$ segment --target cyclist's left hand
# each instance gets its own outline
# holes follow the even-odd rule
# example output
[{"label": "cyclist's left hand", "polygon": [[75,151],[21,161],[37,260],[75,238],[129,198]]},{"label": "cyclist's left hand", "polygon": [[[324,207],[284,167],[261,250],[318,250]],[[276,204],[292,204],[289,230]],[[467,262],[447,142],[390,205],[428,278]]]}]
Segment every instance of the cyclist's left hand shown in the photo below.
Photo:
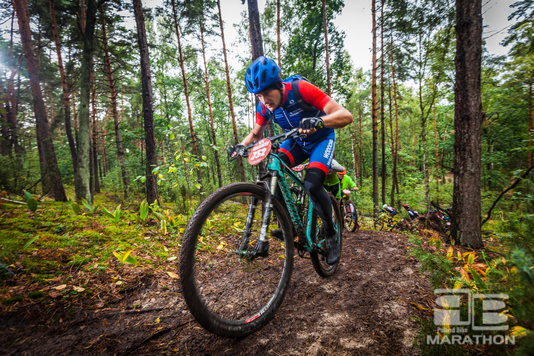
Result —
[{"label": "cyclist's left hand", "polygon": [[311,118],[304,118],[300,121],[299,128],[299,133],[306,134],[311,134],[320,129],[324,128],[324,122],[321,118],[313,117]]}]

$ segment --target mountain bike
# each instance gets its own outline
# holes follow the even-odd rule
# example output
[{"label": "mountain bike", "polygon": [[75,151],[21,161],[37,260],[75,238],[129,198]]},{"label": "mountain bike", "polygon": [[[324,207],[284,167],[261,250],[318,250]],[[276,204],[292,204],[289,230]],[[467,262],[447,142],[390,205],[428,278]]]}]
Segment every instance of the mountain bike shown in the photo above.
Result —
[{"label": "mountain bike", "polygon": [[[183,236],[180,257],[180,280],[185,301],[194,318],[208,331],[224,337],[239,337],[255,332],[271,320],[280,306],[287,291],[293,268],[294,247],[302,258],[310,258],[317,273],[323,277],[332,276],[339,264],[328,265],[325,256],[325,230],[324,225],[306,194],[297,205],[289,188],[286,177],[305,192],[303,181],[285,165],[276,152],[280,143],[276,141],[303,136],[295,129],[285,133],[260,140],[256,144],[241,148],[237,155],[248,156],[249,163],[256,165],[268,156],[268,163],[265,170],[259,172],[255,183],[232,183],[213,192],[199,205],[187,226]],[[341,217],[335,197],[330,196],[335,227],[338,233],[340,248],[342,243],[342,226]],[[278,186],[281,190],[285,205],[273,195]]]},{"label": "mountain bike", "polygon": [[350,200],[348,196],[343,193],[340,202],[340,210],[343,216],[344,225],[346,229],[350,232],[354,232],[359,230],[360,226],[358,222],[358,211],[356,208],[356,206],[352,200]]},{"label": "mountain bike", "polygon": [[390,212],[383,210],[382,209],[379,213],[377,218],[373,221],[374,229],[378,231],[390,231],[394,230],[402,219],[399,214],[393,214]]}]

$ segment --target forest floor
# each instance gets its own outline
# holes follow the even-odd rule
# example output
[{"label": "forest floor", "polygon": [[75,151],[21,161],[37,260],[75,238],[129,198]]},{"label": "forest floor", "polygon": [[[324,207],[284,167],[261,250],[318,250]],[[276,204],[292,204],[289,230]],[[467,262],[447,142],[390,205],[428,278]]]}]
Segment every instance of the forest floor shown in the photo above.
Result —
[{"label": "forest floor", "polygon": [[[431,309],[434,299],[430,284],[425,276],[419,272],[418,262],[407,254],[411,246],[406,235],[363,230],[345,235],[340,267],[332,277],[324,279],[317,275],[310,260],[295,257],[295,265],[289,290],[274,319],[263,328],[247,337],[236,339],[218,337],[204,330],[192,317],[185,305],[177,276],[157,269],[122,266],[120,272],[121,285],[117,285],[117,271],[111,268],[97,275],[71,269],[71,278],[57,277],[44,284],[13,278],[10,284],[4,286],[4,292],[17,290],[21,293],[38,290],[45,293],[39,300],[28,298],[8,306],[0,305],[0,355],[132,355],[155,354],[215,355],[416,355],[421,352],[413,346],[413,341],[420,328],[415,319],[423,316],[421,306]],[[91,285],[91,293],[76,293],[76,285]]]}]

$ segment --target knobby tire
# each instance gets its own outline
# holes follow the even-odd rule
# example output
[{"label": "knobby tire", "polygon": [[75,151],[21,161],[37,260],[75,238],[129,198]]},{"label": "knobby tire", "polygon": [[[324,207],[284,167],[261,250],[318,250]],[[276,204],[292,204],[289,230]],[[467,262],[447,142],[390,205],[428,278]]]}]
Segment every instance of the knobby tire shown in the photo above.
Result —
[{"label": "knobby tire", "polygon": [[187,226],[183,237],[180,258],[180,279],[184,298],[193,316],[206,330],[223,337],[239,337],[255,332],[271,320],[282,302],[288,287],[293,267],[293,238],[290,221],[281,203],[273,197],[273,209],[269,229],[281,229],[283,233],[283,241],[277,240],[268,230],[266,237],[270,244],[268,256],[251,259],[235,253],[241,243],[249,205],[253,197],[258,199],[252,224],[252,231],[249,242],[245,245],[249,252],[253,250],[261,228],[266,186],[249,183],[234,183],[221,188],[209,195],[198,207]]}]

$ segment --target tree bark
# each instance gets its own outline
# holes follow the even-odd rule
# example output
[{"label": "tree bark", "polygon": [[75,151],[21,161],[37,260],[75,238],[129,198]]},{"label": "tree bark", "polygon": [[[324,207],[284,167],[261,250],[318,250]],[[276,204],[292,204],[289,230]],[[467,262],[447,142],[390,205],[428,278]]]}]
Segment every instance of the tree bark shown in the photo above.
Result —
[{"label": "tree bark", "polygon": [[49,130],[49,126],[46,120],[46,111],[40,86],[39,76],[37,64],[33,50],[27,7],[25,0],[14,0],[13,5],[16,11],[19,25],[19,30],[29,76],[30,85],[33,99],[36,124],[36,128],[38,144],[42,147],[43,166],[45,170],[42,174],[49,179],[43,181],[43,193],[47,194],[50,189],[56,201],[67,201],[58,166],[53,144]]},{"label": "tree bark", "polygon": [[481,190],[480,186],[481,170],[481,124],[483,116],[481,98],[481,67],[482,45],[482,9],[481,0],[456,0],[456,51],[455,64],[456,70],[455,93],[455,114],[454,173],[453,220],[451,232],[451,236],[457,243],[474,248],[484,247],[481,236]]},{"label": "tree bark", "polygon": [[91,169],[91,178],[92,194],[96,193],[100,193],[100,183],[98,174],[97,147],[97,109],[96,96],[95,77],[93,72],[92,74],[92,137],[91,150],[92,154]]},{"label": "tree bark", "polygon": [[378,195],[378,143],[377,120],[377,82],[376,43],[376,19],[375,0],[372,0],[372,33],[373,37],[372,56],[372,124],[373,146],[373,195],[374,215],[378,215],[378,206],[379,202]]},{"label": "tree bark", "polygon": [[146,150],[146,179],[147,201],[150,204],[154,203],[158,196],[157,177],[151,172],[157,165],[156,143],[154,129],[153,106],[150,63],[143,12],[142,7],[141,0],[133,0],[135,17],[137,26],[138,41],[141,55],[140,57],[141,65],[144,123],[145,140]]},{"label": "tree bark", "polygon": [[[10,137],[10,147],[13,147],[16,154],[21,153],[21,148],[19,144],[18,122],[17,118],[18,110],[18,99],[15,93],[15,87],[14,83],[15,75],[19,74],[20,62],[23,56],[20,56],[15,68],[15,63],[13,51],[13,30],[15,11],[13,11],[11,22],[10,41],[10,55],[11,71],[10,78],[7,83],[8,102],[7,102],[9,109],[8,109],[6,118],[9,125]],[[19,160],[20,156],[15,159]]]},{"label": "tree bark", "polygon": [[77,153],[71,127],[71,114],[70,107],[69,92],[65,72],[63,65],[61,51],[61,45],[59,37],[55,12],[54,0],[49,0],[49,4],[50,10],[52,31],[56,47],[56,51],[58,58],[58,65],[60,73],[63,92],[65,129],[70,151],[71,156],[73,163],[75,180],[77,175]]},{"label": "tree bark", "polygon": [[362,115],[361,102],[359,105],[359,154],[360,170],[359,168],[360,174],[360,187],[364,186],[363,185],[363,174],[364,176],[363,167],[363,149],[362,144],[363,146],[362,137]]},{"label": "tree bark", "polygon": [[82,19],[86,26],[82,26],[83,32],[83,46],[80,70],[80,101],[78,127],[78,137],[77,141],[78,147],[78,161],[77,165],[78,171],[78,176],[76,180],[76,198],[79,202],[83,198],[92,203],[92,196],[90,188],[90,116],[89,108],[91,89],[92,58],[94,49],[94,33],[95,29],[97,5],[95,0],[87,0],[87,5],[85,10],[81,10],[83,14]]},{"label": "tree bark", "polygon": [[381,71],[380,87],[381,93],[380,101],[381,129],[381,181],[382,185],[381,188],[382,204],[385,204],[386,200],[386,166],[385,157],[386,159],[385,150],[385,139],[385,121],[384,98],[385,91],[384,84],[384,46],[383,35],[384,13],[384,1],[381,1],[381,19],[380,23],[381,29],[381,57],[380,61]]},{"label": "tree bark", "polygon": [[[185,95],[188,113],[188,117],[192,142],[192,150],[196,160],[198,158],[198,152],[195,132],[193,122],[192,113],[186,75],[185,66],[182,48],[178,23],[178,19],[176,9],[175,0],[171,0],[172,4],[174,18],[175,30],[177,38],[179,53],[179,59],[182,73],[184,88],[184,93]],[[204,192],[201,173],[200,169],[196,168],[197,176],[198,183],[200,187],[199,189],[201,194]]]},{"label": "tree bark", "polygon": [[213,142],[214,150],[214,154],[217,172],[219,187],[222,187],[222,176],[220,163],[219,159],[218,150],[214,125],[214,121],[210,93],[209,79],[207,63],[206,58],[204,38],[204,19],[202,18],[200,26],[201,34],[201,39],[203,59],[204,63],[205,75],[205,82],[207,97],[210,118],[211,128],[211,133]]},{"label": "tree bark", "polygon": [[397,95],[395,77],[394,73],[395,73],[394,69],[393,52],[393,37],[392,33],[390,38],[391,50],[390,54],[391,58],[391,68],[392,76],[393,96],[395,112],[395,141],[394,156],[393,179],[393,184],[397,190],[397,194],[399,194],[398,181],[398,174],[397,170],[398,164],[399,139],[399,129],[398,110]]},{"label": "tree bark", "polygon": [[104,49],[105,63],[110,89],[112,109],[114,124],[115,138],[117,150],[117,156],[121,172],[124,192],[124,196],[127,197],[129,188],[129,179],[126,167],[124,150],[122,143],[122,136],[120,130],[119,114],[117,104],[117,93],[115,81],[113,77],[113,72],[111,66],[108,43],[105,19],[102,15],[102,38]]},{"label": "tree bark", "polygon": [[[223,23],[221,9],[220,4],[220,0],[217,0],[218,9],[219,13],[219,23],[221,32],[221,36],[223,47],[223,53],[224,57],[226,78],[229,103],[230,110],[232,121],[233,132],[234,140],[234,144],[239,144],[238,135],[235,116],[232,95],[231,83],[230,78],[227,56],[227,52],[225,44],[224,28]],[[238,157],[238,162],[241,181],[245,181],[244,167],[243,164],[242,157]]]},{"label": "tree bark", "polygon": [[263,44],[261,30],[260,19],[257,0],[247,0],[249,17],[249,32],[251,41],[252,53],[252,61],[264,54],[263,48]]},{"label": "tree bark", "polygon": [[528,149],[527,164],[529,169],[532,165],[532,136],[534,112],[533,101],[533,95],[532,97],[533,91],[533,85],[532,80],[529,84],[529,98],[528,102],[529,104],[528,125]]}]

